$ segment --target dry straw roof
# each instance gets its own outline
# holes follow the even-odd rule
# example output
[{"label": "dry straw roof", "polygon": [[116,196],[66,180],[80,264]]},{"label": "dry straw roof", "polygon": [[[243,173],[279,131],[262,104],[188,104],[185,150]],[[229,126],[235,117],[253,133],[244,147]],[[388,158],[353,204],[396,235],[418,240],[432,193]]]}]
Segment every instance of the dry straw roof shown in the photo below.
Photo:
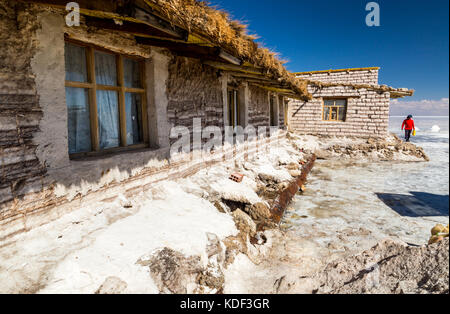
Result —
[{"label": "dry straw roof", "polygon": [[306,83],[301,80],[296,79],[294,75],[288,72],[284,66],[284,62],[279,59],[277,54],[266,48],[261,47],[255,42],[256,36],[248,34],[246,25],[231,19],[228,13],[222,10],[209,6],[207,2],[195,0],[145,0],[146,3],[160,16],[186,29],[190,32],[202,35],[206,40],[215,44],[221,47],[234,56],[243,60],[245,65],[249,65],[259,67],[266,73],[272,76],[292,88],[297,93],[303,95],[308,95]]}]

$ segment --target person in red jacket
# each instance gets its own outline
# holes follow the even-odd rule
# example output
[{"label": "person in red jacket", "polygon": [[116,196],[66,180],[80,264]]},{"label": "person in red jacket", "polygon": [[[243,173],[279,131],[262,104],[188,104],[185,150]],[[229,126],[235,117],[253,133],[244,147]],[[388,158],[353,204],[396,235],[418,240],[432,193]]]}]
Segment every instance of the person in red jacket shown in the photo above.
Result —
[{"label": "person in red jacket", "polygon": [[413,130],[415,130],[415,126],[414,122],[413,117],[412,115],[409,115],[406,120],[405,119],[402,125],[402,130],[405,130],[405,136],[406,142],[410,142],[410,140]]}]

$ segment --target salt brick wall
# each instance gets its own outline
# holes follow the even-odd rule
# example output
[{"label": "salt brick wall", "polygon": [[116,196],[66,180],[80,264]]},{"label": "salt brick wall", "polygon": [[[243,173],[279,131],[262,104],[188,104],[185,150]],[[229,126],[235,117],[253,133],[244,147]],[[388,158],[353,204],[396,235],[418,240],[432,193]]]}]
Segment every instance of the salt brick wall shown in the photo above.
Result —
[{"label": "salt brick wall", "polygon": [[329,83],[359,84],[378,85],[378,77],[379,71],[374,69],[369,70],[351,71],[334,72],[318,73],[297,75],[298,78],[324,82]]},{"label": "salt brick wall", "polygon": [[[289,105],[290,127],[292,130],[301,134],[322,135],[350,136],[363,137],[382,137],[388,135],[390,97],[390,93],[363,89],[354,89],[350,87],[337,86],[335,87],[326,87],[319,89],[310,86],[309,91],[314,97],[312,101],[304,102],[292,100]],[[323,106],[323,97],[328,98],[337,97],[348,97],[346,122],[330,122],[322,120]]]},{"label": "salt brick wall", "polygon": [[[224,124],[223,115],[223,108],[222,85],[217,72],[214,68],[202,64],[199,60],[182,57],[174,57],[169,66],[169,77],[167,90],[168,100],[168,116],[170,127],[180,126],[184,126],[188,128],[192,136],[193,128],[193,118],[202,118],[202,129],[207,126],[219,126],[223,129]],[[178,139],[171,139],[171,143],[175,142]]]}]

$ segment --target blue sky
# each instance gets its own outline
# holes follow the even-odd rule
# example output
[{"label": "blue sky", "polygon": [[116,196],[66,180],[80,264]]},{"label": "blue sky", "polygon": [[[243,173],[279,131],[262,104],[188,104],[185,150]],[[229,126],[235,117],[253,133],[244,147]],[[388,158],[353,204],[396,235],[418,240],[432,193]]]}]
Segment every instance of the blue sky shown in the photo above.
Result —
[{"label": "blue sky", "polygon": [[210,0],[210,3],[228,11],[233,17],[249,25],[250,33],[255,33],[261,37],[259,41],[265,46],[281,54],[281,57],[289,61],[287,68],[292,71],[303,71],[333,69],[353,67],[380,66],[380,83],[398,87],[408,87],[416,90],[415,96],[401,101],[404,105],[419,106],[425,101],[435,103],[438,109],[429,108],[431,113],[444,110],[448,114],[449,80],[449,0],[378,0],[381,11],[381,27],[367,27],[365,23],[366,14],[365,7],[369,1],[355,0],[318,0],[314,1],[298,0]]}]

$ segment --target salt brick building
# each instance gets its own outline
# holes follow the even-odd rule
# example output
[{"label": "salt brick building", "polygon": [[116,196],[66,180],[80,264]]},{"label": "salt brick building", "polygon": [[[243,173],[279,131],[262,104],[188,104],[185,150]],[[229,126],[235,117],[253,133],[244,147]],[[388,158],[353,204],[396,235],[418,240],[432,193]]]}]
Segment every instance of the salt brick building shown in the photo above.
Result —
[{"label": "salt brick building", "polygon": [[412,96],[414,91],[404,88],[398,89],[379,84],[378,80],[379,72],[379,67],[361,68],[307,72],[296,73],[296,77],[308,81],[308,92],[312,95],[312,99],[308,101],[293,100],[289,102],[289,130],[302,134],[341,136],[374,137],[385,137],[388,133],[389,121],[390,99],[408,96]]}]

